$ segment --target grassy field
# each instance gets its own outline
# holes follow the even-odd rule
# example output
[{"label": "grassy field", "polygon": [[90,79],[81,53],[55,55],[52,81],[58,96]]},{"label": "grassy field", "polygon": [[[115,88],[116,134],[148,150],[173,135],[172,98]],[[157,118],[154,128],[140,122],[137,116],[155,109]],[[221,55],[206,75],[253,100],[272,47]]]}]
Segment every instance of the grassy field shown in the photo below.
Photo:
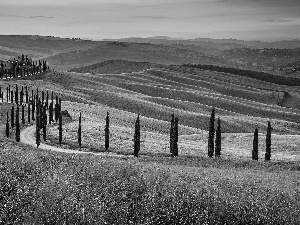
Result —
[{"label": "grassy field", "polygon": [[[277,100],[284,100],[283,91],[289,91],[296,99],[297,88],[288,89],[283,86],[270,86],[266,89],[264,83],[247,78],[247,82],[233,77],[231,81],[226,74],[206,71],[179,71],[172,68],[161,68],[126,74],[82,74],[76,73],[46,74],[41,77],[27,78],[22,80],[0,81],[0,85],[4,88],[9,84],[27,85],[32,90],[50,90],[63,99],[62,108],[70,113],[72,119],[63,125],[63,147],[77,149],[76,136],[79,112],[83,112],[82,131],[83,151],[103,151],[104,137],[104,125],[106,112],[110,113],[111,151],[123,155],[131,155],[133,146],[133,129],[137,113],[141,113],[141,151],[138,160],[131,157],[115,158],[100,156],[57,153],[39,150],[0,136],[0,223],[9,224],[300,224],[299,211],[300,170],[299,157],[300,138],[298,120],[298,109],[279,107]],[[222,121],[222,156],[218,159],[207,159],[207,130],[209,115],[214,105],[218,116]],[[179,118],[179,157],[173,158],[169,155],[169,137],[170,115],[173,111]],[[267,120],[271,120],[273,128],[271,162],[263,162]],[[256,125],[259,129],[259,162],[251,161],[253,131]],[[52,145],[57,145],[58,134],[57,125],[48,128],[48,139]],[[11,107],[11,103],[1,103],[1,125],[5,120],[4,114]],[[217,91],[220,86],[227,87]],[[258,92],[260,97],[255,96]]]},{"label": "grassy field", "polygon": [[1,202],[0,222],[6,224],[144,224],[298,224],[300,220],[299,215],[299,164],[293,163],[274,163],[244,162],[240,160],[233,160],[198,158],[184,158],[143,157],[138,160],[134,159],[114,159],[102,157],[73,155],[35,150],[27,146],[15,143],[6,139],[1,139],[0,164]]}]

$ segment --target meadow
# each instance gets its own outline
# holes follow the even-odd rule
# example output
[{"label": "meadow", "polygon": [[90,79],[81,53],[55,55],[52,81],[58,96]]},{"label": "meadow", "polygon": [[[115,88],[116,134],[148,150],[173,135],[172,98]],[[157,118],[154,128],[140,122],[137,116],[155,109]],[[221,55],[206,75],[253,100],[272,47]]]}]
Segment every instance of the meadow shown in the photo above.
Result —
[{"label": "meadow", "polygon": [[[67,110],[72,119],[64,119],[62,148],[70,148],[85,151],[99,152],[104,151],[104,130],[106,112],[110,113],[110,152],[126,156],[121,158],[115,157],[59,153],[42,150],[14,141],[14,135],[9,139],[0,136],[0,169],[1,195],[0,222],[6,224],[261,224],[299,224],[299,180],[300,176],[299,151],[300,141],[298,119],[299,108],[290,108],[279,106],[282,102],[289,101],[284,93],[288,92],[295,100],[299,97],[297,87],[278,86],[249,78],[242,79],[222,73],[197,70],[192,71],[177,67],[150,68],[139,72],[116,74],[96,74],[67,72],[63,73],[46,73],[39,77],[24,78],[20,80],[0,81],[2,88],[9,84],[27,85],[31,90],[50,91],[62,98],[62,110]],[[207,158],[208,122],[212,107],[216,107],[216,117],[220,117],[222,124],[222,154],[220,158]],[[169,135],[171,112],[179,117],[179,156],[174,158],[170,157],[169,148]],[[133,143],[134,123],[139,112],[141,116],[141,149],[139,158],[128,157],[133,154]],[[273,125],[271,162],[264,162],[265,140],[266,127],[269,119]],[[251,160],[253,133],[255,127],[259,127],[259,162]],[[48,145],[58,145],[58,136],[57,123],[48,127]],[[77,146],[78,116],[82,112],[82,149]],[[0,103],[2,116],[10,109],[13,103]],[[6,120],[1,116],[1,125]]]}]

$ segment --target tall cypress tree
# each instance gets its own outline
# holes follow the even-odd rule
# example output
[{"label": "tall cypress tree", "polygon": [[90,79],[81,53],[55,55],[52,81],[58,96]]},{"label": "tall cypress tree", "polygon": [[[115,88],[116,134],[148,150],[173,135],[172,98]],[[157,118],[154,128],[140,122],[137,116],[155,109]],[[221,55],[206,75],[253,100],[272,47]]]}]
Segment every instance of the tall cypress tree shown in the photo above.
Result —
[{"label": "tall cypress tree", "polygon": [[7,115],[6,128],[6,137],[9,138],[9,119],[8,114],[9,114],[7,111]]},{"label": "tall cypress tree", "polygon": [[213,108],[212,111],[209,125],[209,129],[208,144],[208,155],[209,157],[213,157],[214,153],[214,132],[215,128],[214,130],[215,113],[215,108]]},{"label": "tall cypress tree", "polygon": [[255,128],[254,136],[253,141],[253,145],[252,156],[252,160],[258,160],[258,128]]},{"label": "tall cypress tree", "polygon": [[8,89],[8,94],[9,98],[8,98],[10,101],[11,97],[11,86],[9,84]]},{"label": "tall cypress tree", "polygon": [[138,157],[138,154],[140,150],[140,125],[139,114],[135,123],[135,127],[134,140],[134,157]]},{"label": "tall cypress tree", "polygon": [[26,94],[25,92],[26,95],[26,103],[29,103],[28,92],[28,87],[26,85],[25,90]]},{"label": "tall cypress tree", "polygon": [[30,114],[31,109],[30,108],[30,103],[28,103],[28,112],[27,110],[28,116],[28,123],[30,123],[31,116],[30,118],[31,115]]},{"label": "tall cypress tree", "polygon": [[25,124],[25,111],[23,103],[22,106],[22,124]]},{"label": "tall cypress tree", "polygon": [[11,92],[11,96],[10,94],[11,99],[11,103],[15,102],[14,101],[14,93],[12,89]]},{"label": "tall cypress tree", "polygon": [[174,127],[173,131],[174,135],[173,133],[174,136],[173,143],[173,151],[172,156],[178,156],[178,119],[179,118],[175,117]]},{"label": "tall cypress tree", "polygon": [[44,125],[44,116],[43,109],[43,105],[40,99],[39,100],[39,108],[38,106],[40,116],[40,120],[39,125],[40,123],[40,129],[43,129]]},{"label": "tall cypress tree", "polygon": [[171,118],[170,133],[170,153],[173,154],[174,148],[174,130],[175,118],[174,113],[172,113]]},{"label": "tall cypress tree", "polygon": [[215,144],[215,157],[219,157],[221,154],[221,129],[220,118],[218,118],[217,125],[216,135]]},{"label": "tall cypress tree", "polygon": [[60,112],[59,117],[59,143],[61,146],[62,142],[62,115]]},{"label": "tall cypress tree", "polygon": [[40,99],[39,98],[39,89],[37,87],[36,94],[36,100]]},{"label": "tall cypress tree", "polygon": [[10,88],[6,87],[6,101],[9,102],[9,89]]},{"label": "tall cypress tree", "polygon": [[23,103],[24,94],[23,85],[20,93],[20,105],[24,104]]},{"label": "tall cypress tree", "polygon": [[81,111],[80,114],[79,119],[78,134],[78,142],[80,149],[81,147]]},{"label": "tall cypress tree", "polygon": [[15,97],[15,103],[18,104],[19,102],[18,96],[19,94],[18,90],[18,86],[16,83]]},{"label": "tall cypress tree", "polygon": [[34,122],[35,118],[35,98],[36,97],[32,96],[32,119]]},{"label": "tall cypress tree", "polygon": [[109,148],[109,133],[110,135],[109,131],[110,133],[109,128],[109,113],[107,112],[106,120],[105,131],[105,150],[108,150]]},{"label": "tall cypress tree", "polygon": [[39,114],[37,109],[36,111],[36,144],[38,149],[39,146],[41,141],[40,140],[40,129],[39,120],[40,122],[39,118]]},{"label": "tall cypress tree", "polygon": [[47,125],[47,118],[46,109],[46,105],[44,105],[43,108],[43,140],[46,141],[46,137]]},{"label": "tall cypress tree", "polygon": [[19,105],[17,105],[16,114],[16,141],[19,142],[20,140],[20,129],[19,114]]},{"label": "tall cypress tree", "polygon": [[44,91],[42,91],[42,106],[44,104],[44,100],[45,96],[44,95]]},{"label": "tall cypress tree", "polygon": [[14,123],[14,112],[15,114],[14,110],[14,106],[12,106],[11,111],[11,127],[13,128],[15,124]]},{"label": "tall cypress tree", "polygon": [[50,102],[49,109],[49,124],[51,124],[51,122],[54,122],[53,117],[53,102]]},{"label": "tall cypress tree", "polygon": [[270,160],[271,156],[271,135],[272,129],[270,121],[268,121],[268,124],[266,138],[266,147],[265,160],[268,161]]},{"label": "tall cypress tree", "polygon": [[49,94],[47,89],[46,96],[46,107],[48,110],[49,103],[48,105],[49,99]]}]

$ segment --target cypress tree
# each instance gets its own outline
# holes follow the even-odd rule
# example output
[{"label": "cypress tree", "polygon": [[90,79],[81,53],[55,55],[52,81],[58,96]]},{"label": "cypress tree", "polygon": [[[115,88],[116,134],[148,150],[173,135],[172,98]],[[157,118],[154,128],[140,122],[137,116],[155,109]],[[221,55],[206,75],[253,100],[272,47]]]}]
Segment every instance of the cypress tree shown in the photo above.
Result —
[{"label": "cypress tree", "polygon": [[174,145],[174,130],[175,118],[174,113],[172,113],[171,118],[170,134],[170,153],[173,154],[174,148],[173,149]]},{"label": "cypress tree", "polygon": [[10,100],[11,98],[11,86],[9,84],[8,89],[8,94]]},{"label": "cypress tree", "polygon": [[15,103],[18,104],[19,102],[18,95],[19,97],[18,87],[16,83],[15,97]]},{"label": "cypress tree", "polygon": [[40,99],[39,98],[39,89],[37,87],[36,94],[36,100]]},{"label": "cypress tree", "polygon": [[78,134],[78,142],[80,149],[81,147],[81,111],[80,114],[79,119]]},{"label": "cypress tree", "polygon": [[46,137],[47,123],[47,117],[46,110],[46,106],[47,105],[43,106],[43,140],[46,141]]},{"label": "cypress tree", "polygon": [[47,89],[46,96],[46,107],[48,110],[48,104],[49,94]]},{"label": "cypress tree", "polygon": [[108,150],[109,148],[109,113],[107,112],[106,120],[105,131],[105,150]]},{"label": "cypress tree", "polygon": [[209,157],[213,157],[214,153],[214,129],[215,113],[215,108],[213,108],[212,111],[209,125],[209,129],[208,144],[208,155]]},{"label": "cypress tree", "polygon": [[266,147],[265,160],[268,161],[270,160],[271,156],[271,135],[272,129],[270,121],[268,121],[268,124],[266,138]]},{"label": "cypress tree", "polygon": [[175,117],[174,127],[173,131],[174,135],[173,133],[174,136],[173,143],[173,151],[172,156],[178,156],[178,119],[179,118]]},{"label": "cypress tree", "polygon": [[11,103],[13,103],[14,99],[13,89],[12,91],[11,89]]},{"label": "cypress tree", "polygon": [[134,140],[134,157],[138,157],[138,154],[140,150],[140,127],[139,114],[135,123],[135,127]]},{"label": "cypress tree", "polygon": [[25,112],[24,105],[22,105],[22,124],[25,124]]},{"label": "cypress tree", "polygon": [[253,141],[253,145],[252,156],[252,160],[258,160],[258,128],[255,128],[254,136]]},{"label": "cypress tree", "polygon": [[10,88],[6,87],[6,101],[9,102],[9,89]]},{"label": "cypress tree", "polygon": [[42,91],[42,104],[44,104],[44,99],[45,95],[44,97],[44,91]]},{"label": "cypress tree", "polygon": [[23,100],[24,96],[23,85],[20,93],[20,105],[24,104],[23,103]]},{"label": "cypress tree", "polygon": [[25,90],[26,94],[25,92],[26,95],[26,102],[27,104],[29,100],[28,95],[28,87],[26,85]]},{"label": "cypress tree", "polygon": [[28,116],[28,123],[30,123],[31,116],[30,118],[31,115],[30,114],[31,109],[30,108],[30,103],[28,103],[28,112],[27,110]]},{"label": "cypress tree", "polygon": [[59,143],[61,146],[62,142],[62,115],[60,112],[59,117]]},{"label": "cypress tree", "polygon": [[19,114],[19,105],[17,105],[16,114],[16,141],[19,142],[20,140],[20,129]]},{"label": "cypress tree", "polygon": [[9,122],[8,113],[7,111],[7,115],[6,128],[6,137],[9,138]]},{"label": "cypress tree", "polygon": [[15,124],[14,123],[14,106],[12,106],[11,111],[11,127],[13,128]]},{"label": "cypress tree", "polygon": [[35,116],[35,98],[36,97],[32,96],[32,118],[33,122],[35,119],[34,114]]},{"label": "cypress tree", "polygon": [[41,117],[40,115],[40,120],[41,130],[44,126],[44,119],[43,106],[43,102],[42,104],[41,99],[39,102],[40,106],[39,104],[40,113]]},{"label": "cypress tree", "polygon": [[39,116],[37,112],[39,111],[37,109],[36,111],[37,115],[36,116],[36,141],[37,149],[39,147],[40,143],[40,132],[39,121],[38,123],[39,119]]},{"label": "cypress tree", "polygon": [[54,122],[53,117],[53,102],[50,102],[49,109],[49,124],[51,124],[51,122]]},{"label": "cypress tree", "polygon": [[217,125],[216,135],[215,142],[215,157],[220,157],[221,153],[221,129],[220,118],[218,118]]}]

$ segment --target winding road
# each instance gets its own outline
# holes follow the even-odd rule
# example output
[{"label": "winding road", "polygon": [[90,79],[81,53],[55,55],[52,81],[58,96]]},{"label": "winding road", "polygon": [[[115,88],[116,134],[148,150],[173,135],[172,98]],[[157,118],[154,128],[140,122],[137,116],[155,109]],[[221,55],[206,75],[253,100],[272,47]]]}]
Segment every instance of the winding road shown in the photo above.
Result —
[{"label": "winding road", "polygon": [[[110,152],[96,152],[98,153],[92,152],[87,152],[69,149],[60,148],[42,143],[41,143],[39,147],[39,149],[48,150],[58,152],[73,154],[88,154],[100,156],[104,156],[122,158],[131,158],[134,156],[130,155],[122,155]],[[36,129],[35,125],[31,126],[30,126],[22,130],[20,136],[20,141],[25,144],[32,145],[30,146],[36,147],[35,135],[35,129]]]}]

